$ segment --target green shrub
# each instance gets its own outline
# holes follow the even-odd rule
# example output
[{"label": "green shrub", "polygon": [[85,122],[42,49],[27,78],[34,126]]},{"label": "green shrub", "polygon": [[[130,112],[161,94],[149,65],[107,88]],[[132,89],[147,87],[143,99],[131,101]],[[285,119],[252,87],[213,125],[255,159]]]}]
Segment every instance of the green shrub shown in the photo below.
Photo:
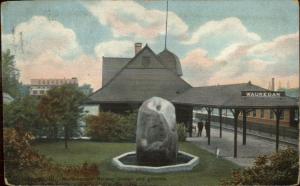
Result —
[{"label": "green shrub", "polygon": [[43,120],[39,113],[37,109],[39,102],[39,98],[37,98],[33,96],[27,96],[22,98],[16,99],[12,102],[8,104],[3,105],[3,121],[4,127],[21,127],[25,130],[31,133],[35,136],[43,135],[45,132],[44,128],[42,124]]},{"label": "green shrub", "polygon": [[8,128],[4,128],[3,132],[4,148],[4,158],[5,176],[10,184],[23,185],[34,185],[38,184],[40,185],[49,184],[53,185],[78,184],[78,182],[82,183],[91,184],[96,182],[99,172],[97,165],[84,163],[83,165],[75,166],[65,166],[53,163],[33,150],[30,144],[30,140],[34,137],[30,134],[25,132],[21,129]]},{"label": "green shrub", "polygon": [[298,152],[290,148],[280,151],[269,156],[264,155],[257,157],[254,163],[253,167],[248,168],[241,170],[237,170],[233,171],[232,176],[230,179],[222,181],[222,185],[291,185],[297,183],[298,169]]},{"label": "green shrub", "polygon": [[134,142],[135,140],[136,126],[137,114],[135,113],[129,113],[125,115],[120,115],[109,112],[102,112],[97,116],[89,116],[86,118],[87,128],[87,132],[88,136],[90,136],[92,140],[102,141],[109,142]]},{"label": "green shrub", "polygon": [[134,113],[129,113],[120,117],[119,124],[121,125],[122,131],[119,135],[119,139],[120,141],[135,142],[136,138],[136,134],[137,116],[137,112],[132,112]]},{"label": "green shrub", "polygon": [[[136,137],[136,128],[137,116],[137,112],[129,113],[125,115],[121,115],[109,112],[102,112],[97,116],[89,116],[86,118],[87,128],[87,132],[88,136],[90,136],[92,140],[108,142],[134,142]],[[183,123],[177,124],[178,140],[182,142],[186,141],[187,136],[185,127]]]},{"label": "green shrub", "polygon": [[179,123],[178,125],[177,123],[177,131],[178,137],[178,141],[182,142],[186,141],[187,134],[186,133],[185,125],[183,123]]}]

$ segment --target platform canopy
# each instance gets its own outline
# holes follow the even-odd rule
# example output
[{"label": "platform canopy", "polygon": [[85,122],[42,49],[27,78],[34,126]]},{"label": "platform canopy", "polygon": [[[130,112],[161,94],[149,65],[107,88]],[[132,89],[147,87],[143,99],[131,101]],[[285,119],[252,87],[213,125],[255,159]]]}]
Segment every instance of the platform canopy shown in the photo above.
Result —
[{"label": "platform canopy", "polygon": [[222,108],[232,109],[237,108],[275,108],[298,108],[297,99],[287,96],[282,92],[271,91],[255,85],[248,83],[225,85],[210,86],[198,87],[194,87],[186,91],[171,101],[176,104],[181,104],[195,106],[203,107]]}]

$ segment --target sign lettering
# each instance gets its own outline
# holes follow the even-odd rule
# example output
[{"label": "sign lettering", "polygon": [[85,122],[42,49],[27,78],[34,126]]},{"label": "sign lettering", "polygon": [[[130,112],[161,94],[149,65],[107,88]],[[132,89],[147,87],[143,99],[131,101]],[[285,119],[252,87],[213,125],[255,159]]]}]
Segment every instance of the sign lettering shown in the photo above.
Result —
[{"label": "sign lettering", "polygon": [[242,96],[251,97],[283,97],[285,96],[285,92],[277,91],[242,91],[241,94]]}]

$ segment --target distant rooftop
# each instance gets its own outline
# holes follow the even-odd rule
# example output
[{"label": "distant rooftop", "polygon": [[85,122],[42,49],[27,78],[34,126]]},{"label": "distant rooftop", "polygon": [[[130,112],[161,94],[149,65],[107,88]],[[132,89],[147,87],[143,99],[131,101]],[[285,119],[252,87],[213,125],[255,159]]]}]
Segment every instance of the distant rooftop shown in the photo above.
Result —
[{"label": "distant rooftop", "polygon": [[55,78],[47,79],[42,79],[44,78],[38,79],[31,79],[30,81],[30,85],[55,85],[53,86],[57,85],[70,84],[78,84],[78,79],[75,77],[74,77],[70,79],[62,78],[64,79],[59,78],[61,79],[53,79]]}]

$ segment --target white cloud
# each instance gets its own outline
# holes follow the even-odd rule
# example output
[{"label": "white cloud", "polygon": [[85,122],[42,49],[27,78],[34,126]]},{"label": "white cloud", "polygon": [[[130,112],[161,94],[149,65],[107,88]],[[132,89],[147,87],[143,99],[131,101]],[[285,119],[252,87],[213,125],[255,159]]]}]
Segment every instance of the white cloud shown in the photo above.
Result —
[{"label": "white cloud", "polygon": [[282,80],[282,82],[290,82],[292,87],[298,87],[299,77],[298,79],[299,45],[299,32],[293,34],[283,35],[276,38],[269,42],[264,42],[253,44],[244,44],[236,43],[224,49],[216,59],[219,61],[226,61],[226,65],[219,70],[215,71],[208,80],[208,84],[217,84],[237,82],[246,82],[250,80],[262,86],[266,87],[272,77]]},{"label": "white cloud", "polygon": [[190,38],[183,42],[183,44],[188,44],[186,45],[200,43],[204,40],[212,40],[218,42],[224,42],[225,40],[229,42],[229,41],[235,43],[253,43],[261,40],[260,36],[253,32],[249,32],[248,30],[237,17],[230,17],[222,20],[216,21],[211,21],[207,22],[199,27],[192,35],[191,38]]},{"label": "white cloud", "polygon": [[275,58],[285,59],[292,56],[299,56],[299,32],[296,33],[287,35],[285,35],[281,36],[274,39],[273,41],[260,43],[256,45],[249,50],[249,55],[258,56],[271,56]]},{"label": "white cloud", "polygon": [[95,48],[95,51],[96,55],[100,60],[103,56],[108,57],[133,57],[134,53],[134,43],[130,41],[125,40],[121,41],[115,40],[110,40],[112,41],[103,42],[99,43]]},{"label": "white cloud", "polygon": [[247,61],[246,66],[247,64],[247,71],[254,72],[261,74],[265,74],[269,72],[269,71],[268,67],[276,65],[275,64],[275,63],[271,61],[266,61],[259,59],[252,59],[254,60]]},{"label": "white cloud", "polygon": [[[244,44],[236,43],[224,49],[216,59],[218,61],[225,62],[232,65],[236,63],[245,64],[241,68],[245,66],[245,65],[252,66],[253,62],[256,61],[255,65],[264,66],[268,71],[268,72],[274,74],[272,75],[284,76],[298,73],[298,69],[297,66],[299,58],[299,32],[287,35],[280,36],[276,38],[269,42],[262,42],[254,44]],[[248,71],[253,68],[247,68]]]},{"label": "white cloud", "polygon": [[[186,57],[182,59],[182,63],[184,71],[184,77],[195,86],[204,85],[230,84],[235,83],[244,83],[250,81],[255,84],[268,88],[268,84],[272,77],[274,77],[282,82],[284,86],[289,81],[291,87],[298,87],[299,79],[298,75],[299,49],[299,33],[280,36],[269,42],[263,42],[250,44],[240,43],[235,43],[229,46],[219,53],[221,54],[213,59],[207,58],[207,52],[202,49],[198,49],[188,53]],[[202,64],[211,64],[206,66]]]},{"label": "white cloud", "polygon": [[[149,40],[154,39],[165,33],[165,12],[153,9],[147,9],[135,2],[131,1],[86,1],[81,3],[96,17],[102,25],[110,27],[112,30],[114,37],[131,36],[138,39],[143,38]],[[182,37],[187,33],[188,27],[184,21],[173,12],[169,10],[168,29],[168,33],[175,36]]]},{"label": "white cloud", "polygon": [[192,66],[194,68],[205,69],[211,67],[213,64],[214,66],[214,61],[208,58],[207,51],[204,50],[200,48],[196,48],[198,49],[193,50],[187,54],[183,60],[182,59],[182,64],[185,66]]},{"label": "white cloud", "polygon": [[183,78],[190,83],[195,86],[199,86],[205,84],[207,79],[209,78],[213,70],[217,70],[215,68],[215,64],[216,62],[208,57],[208,52],[201,48],[196,48],[187,54],[181,61],[183,72]]},{"label": "white cloud", "polygon": [[73,56],[80,52],[81,50],[76,40],[76,36],[73,30],[65,27],[58,21],[49,21],[46,17],[40,16],[33,16],[29,21],[21,23],[15,27],[15,31],[14,34],[6,34],[2,35],[3,43],[3,49],[9,48],[13,51],[26,58],[30,57],[34,57],[46,51],[50,51],[60,56]]},{"label": "white cloud", "polygon": [[57,21],[49,21],[46,17],[38,16],[31,17],[31,19],[16,26],[14,34],[2,34],[2,50],[10,49],[15,56],[16,62],[16,66],[20,71],[20,80],[24,83],[29,83],[31,78],[66,78],[77,77],[80,84],[87,83],[91,84],[95,88],[99,88],[101,84],[101,77],[99,74],[101,70],[100,62],[99,62],[83,53],[76,39],[76,35],[73,30],[64,27],[64,25]]},{"label": "white cloud", "polygon": [[218,56],[215,59],[220,62],[227,62],[232,61],[239,60],[248,54],[248,49],[252,47],[253,45],[237,43],[235,43],[231,45],[222,50]]}]

